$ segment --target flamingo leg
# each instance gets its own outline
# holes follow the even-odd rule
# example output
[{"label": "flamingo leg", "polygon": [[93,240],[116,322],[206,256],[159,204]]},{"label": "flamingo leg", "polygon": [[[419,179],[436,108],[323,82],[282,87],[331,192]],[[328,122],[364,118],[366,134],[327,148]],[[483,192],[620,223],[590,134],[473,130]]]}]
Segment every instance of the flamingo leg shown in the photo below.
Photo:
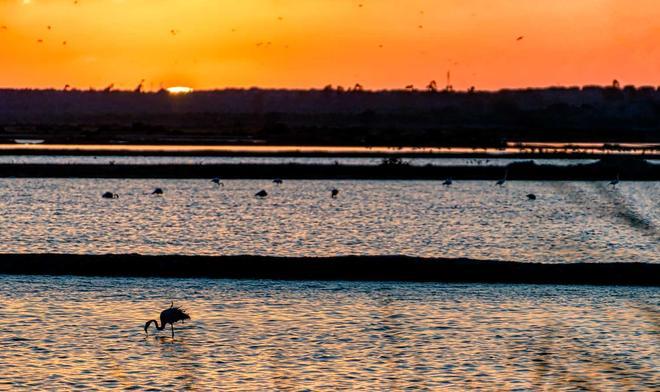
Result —
[{"label": "flamingo leg", "polygon": [[172,337],[173,340],[174,338],[174,331],[173,324],[169,324],[171,325]]}]

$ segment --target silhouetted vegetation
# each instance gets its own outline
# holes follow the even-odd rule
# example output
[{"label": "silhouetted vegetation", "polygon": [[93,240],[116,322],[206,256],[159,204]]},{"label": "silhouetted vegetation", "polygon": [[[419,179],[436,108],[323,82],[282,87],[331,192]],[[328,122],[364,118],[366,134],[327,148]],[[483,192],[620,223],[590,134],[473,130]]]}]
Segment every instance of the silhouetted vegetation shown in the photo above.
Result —
[{"label": "silhouetted vegetation", "polygon": [[396,91],[366,91],[359,83],[349,89],[327,87],[321,90],[229,90],[197,92],[185,95],[171,95],[166,92],[144,93],[139,85],[134,92],[116,91],[111,88],[99,91],[17,90],[0,90],[0,143],[25,138],[45,139],[49,143],[99,143],[208,144],[253,143],[313,145],[466,146],[501,146],[506,142],[516,141],[609,142],[660,142],[660,90],[653,87],[620,86],[617,82],[608,87],[594,86],[481,92],[472,88],[465,92],[441,90],[433,80],[425,90],[418,91],[412,86]]},{"label": "silhouetted vegetation", "polygon": [[[125,165],[117,164],[104,165],[92,164],[0,164],[0,177],[19,177],[30,178],[34,177],[85,178],[211,178],[222,172],[225,179],[236,178],[269,179],[275,178],[292,179],[421,179],[436,180],[450,178],[454,180],[498,180],[502,178],[504,168],[497,166],[416,166],[397,158],[386,158],[381,165],[368,166],[332,164],[327,165],[307,164],[208,164],[204,165],[182,164]],[[507,169],[507,180],[587,180],[610,181],[618,176],[623,181],[660,181],[660,165],[650,164],[642,159],[624,159],[604,160],[594,163],[562,166],[550,165],[538,165],[532,161],[508,164]]]}]

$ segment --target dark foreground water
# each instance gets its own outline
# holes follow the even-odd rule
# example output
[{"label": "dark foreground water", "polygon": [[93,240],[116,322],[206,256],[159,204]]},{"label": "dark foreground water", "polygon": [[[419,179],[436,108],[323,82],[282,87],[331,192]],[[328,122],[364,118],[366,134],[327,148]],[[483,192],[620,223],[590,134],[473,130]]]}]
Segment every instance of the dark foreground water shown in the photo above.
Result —
[{"label": "dark foreground water", "polygon": [[[181,390],[187,388],[199,390],[399,390],[408,389],[449,390],[657,390],[660,383],[660,288],[492,285],[405,284],[401,283],[293,282],[210,280],[73,278],[1,276],[0,311],[3,320],[0,324],[0,389],[18,388],[37,390],[152,389]],[[146,338],[142,329],[145,321],[169,306],[170,299],[188,310],[193,319],[177,327],[175,341],[165,331]]]},{"label": "dark foreground water", "polygon": [[[455,181],[451,187],[442,187],[442,181],[285,181],[280,187],[267,180],[229,180],[219,187],[207,180],[31,179],[0,178],[0,253],[70,253],[79,254],[120,253],[208,255],[326,256],[349,255],[402,255],[432,257],[459,257],[537,262],[660,262],[660,182],[623,182],[613,189],[604,182],[534,182],[512,181],[500,188],[491,181]],[[101,194],[107,191],[118,193],[119,199],[102,199]],[[262,188],[270,193],[266,199],[258,199],[253,195]],[[164,196],[150,195],[156,186],[164,189]],[[340,191],[338,198],[332,199],[329,191],[336,186]],[[538,199],[529,202],[527,193],[534,193]]]}]

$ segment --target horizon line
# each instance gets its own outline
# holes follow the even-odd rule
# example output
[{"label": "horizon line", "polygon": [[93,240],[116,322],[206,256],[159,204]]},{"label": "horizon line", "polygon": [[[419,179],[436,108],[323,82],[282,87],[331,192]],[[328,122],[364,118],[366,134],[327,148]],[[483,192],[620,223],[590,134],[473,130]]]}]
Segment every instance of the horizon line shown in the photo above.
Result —
[{"label": "horizon line", "polygon": [[372,89],[366,88],[359,84],[347,88],[340,85],[329,84],[323,87],[298,88],[276,87],[261,87],[257,86],[245,87],[234,87],[230,86],[222,87],[199,89],[192,88],[192,92],[184,93],[169,93],[168,88],[180,86],[173,86],[156,89],[146,89],[142,90],[115,88],[98,88],[90,87],[86,88],[68,87],[63,88],[49,87],[10,87],[0,86],[0,91],[69,92],[133,93],[138,94],[158,94],[183,95],[199,93],[204,93],[238,91],[278,91],[301,92],[317,92],[328,91],[350,93],[381,93],[396,92],[419,93],[451,93],[456,94],[479,93],[492,93],[518,91],[537,91],[558,89],[563,90],[583,90],[592,88],[605,89],[611,88],[621,90],[632,88],[636,90],[647,89],[660,92],[660,85],[655,86],[650,84],[637,85],[633,84],[621,85],[610,84],[606,85],[589,84],[581,85],[555,85],[520,87],[505,87],[497,89],[479,89],[475,87],[460,90],[444,88],[431,89],[427,87],[417,88],[392,88]]}]

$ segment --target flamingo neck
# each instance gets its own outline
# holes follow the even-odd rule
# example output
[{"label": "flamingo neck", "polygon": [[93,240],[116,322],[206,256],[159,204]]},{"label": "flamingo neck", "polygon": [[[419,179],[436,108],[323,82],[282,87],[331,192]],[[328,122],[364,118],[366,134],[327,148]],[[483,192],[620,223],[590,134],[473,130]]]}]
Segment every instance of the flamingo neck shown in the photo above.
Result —
[{"label": "flamingo neck", "polygon": [[155,320],[149,320],[147,328],[152,323],[154,323],[157,330],[162,331],[164,328],[165,330],[165,324],[159,325],[157,321]]}]

